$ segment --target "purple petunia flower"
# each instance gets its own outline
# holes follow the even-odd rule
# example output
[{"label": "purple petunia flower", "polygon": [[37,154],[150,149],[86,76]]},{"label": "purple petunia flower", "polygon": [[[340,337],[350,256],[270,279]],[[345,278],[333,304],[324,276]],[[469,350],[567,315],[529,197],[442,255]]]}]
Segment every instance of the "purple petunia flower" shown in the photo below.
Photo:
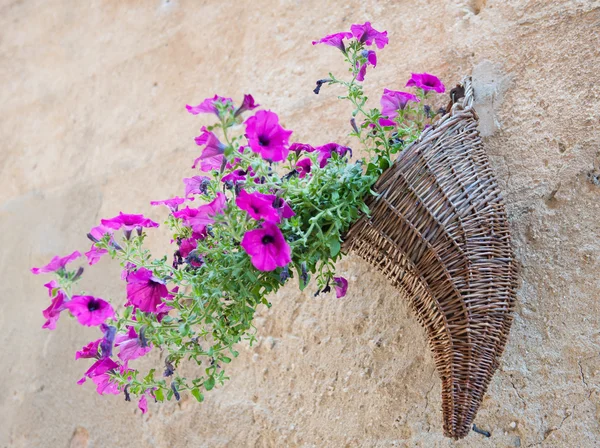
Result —
[{"label": "purple petunia flower", "polygon": [[56,256],[52,258],[50,262],[46,265],[40,268],[31,268],[31,272],[36,275],[53,272],[64,269],[67,264],[82,256],[79,251],[75,251],[68,256],[62,257]]},{"label": "purple petunia flower", "polygon": [[341,298],[345,296],[347,292],[348,286],[348,281],[343,277],[334,277],[333,280],[335,285],[336,295],[337,298]]},{"label": "purple petunia flower", "polygon": [[255,103],[253,98],[252,95],[248,94],[244,94],[244,98],[241,106],[235,111],[234,116],[236,117],[242,113],[246,111],[249,111],[254,109],[260,106],[260,105]]},{"label": "purple petunia flower", "polygon": [[241,209],[247,212],[253,218],[257,220],[264,220],[279,223],[281,218],[277,210],[273,207],[273,203],[276,198],[276,195],[264,194],[258,192],[248,193],[242,189],[236,199],[236,205]]},{"label": "purple petunia flower", "polygon": [[105,249],[100,249],[98,248],[93,244],[88,252],[85,252],[85,256],[87,257],[89,265],[93,265],[97,263],[103,255],[107,254],[109,250]]},{"label": "purple petunia flower", "polygon": [[99,350],[99,346],[102,340],[102,338],[96,340],[89,343],[80,350],[76,352],[75,357],[76,360],[81,358],[85,359],[90,358],[94,358],[98,359],[100,357]]},{"label": "purple petunia flower", "polygon": [[[150,205],[155,206],[163,205],[166,206],[173,212],[178,210],[179,205],[183,204],[187,199],[185,198],[176,197],[164,200],[152,201],[151,200]],[[194,200],[194,198],[190,198],[190,200]]]},{"label": "purple petunia flower", "polygon": [[181,240],[181,244],[179,246],[179,252],[181,257],[183,258],[187,258],[190,253],[191,252],[197,248],[197,240],[193,238],[189,238]]},{"label": "purple petunia flower", "polygon": [[96,326],[100,325],[110,318],[114,317],[114,311],[111,305],[102,299],[91,296],[73,296],[71,300],[65,303],[64,307],[70,311],[72,315],[76,318],[81,325],[88,326]]},{"label": "purple petunia flower", "polygon": [[370,22],[366,22],[362,25],[354,24],[351,27],[351,31],[353,35],[358,41],[367,45],[368,46],[372,45],[374,41],[378,49],[383,49],[389,42],[387,36],[387,31],[381,32],[377,31],[371,26]]},{"label": "purple petunia flower", "polygon": [[81,385],[86,381],[86,377],[91,379],[97,386],[97,391],[100,395],[107,394],[112,394],[116,395],[120,393],[117,383],[112,381],[109,375],[109,373],[119,368],[122,374],[126,370],[110,358],[103,358],[98,360],[86,371],[84,375],[77,383]]},{"label": "purple petunia flower", "polygon": [[91,229],[88,234],[88,238],[98,241],[102,239],[106,233],[111,235],[114,233],[114,229],[108,227],[101,224]]},{"label": "purple petunia flower", "polygon": [[365,80],[364,79],[366,74],[366,70],[368,65],[373,65],[371,66],[376,67],[377,63],[376,53],[372,50],[363,50],[363,56],[368,60],[359,67],[359,61],[356,62],[356,67],[358,68],[358,72],[356,76],[356,80],[361,82]]},{"label": "purple petunia flower", "polygon": [[192,227],[193,231],[202,234],[205,230],[207,225],[214,223],[214,216],[223,212],[226,204],[226,198],[223,193],[219,192],[213,201],[208,204],[204,204],[196,209],[191,209],[188,207],[172,214],[174,217],[183,219],[185,225]]},{"label": "purple petunia flower", "polygon": [[119,211],[119,215],[110,219],[102,219],[101,222],[102,225],[115,230],[123,229],[126,232],[130,232],[135,229],[157,227],[160,225],[152,220],[146,218],[141,214],[125,214]]},{"label": "purple petunia flower", "polygon": [[[43,316],[46,320],[42,327],[44,329],[54,330],[56,327],[56,323],[60,317],[60,313],[65,309],[66,297],[62,291],[57,290],[55,295],[52,299],[51,303],[49,307],[42,311]],[[54,289],[50,289],[50,294]]]},{"label": "purple petunia flower", "polygon": [[190,178],[184,178],[183,181],[185,185],[185,197],[188,198],[192,194],[198,194],[202,195],[207,194],[207,188],[210,183],[210,178],[203,176],[194,176]]},{"label": "purple petunia flower", "polygon": [[344,53],[347,53],[342,39],[348,39],[352,38],[352,33],[348,32],[341,32],[339,33],[332,34],[324,37],[317,41],[312,41],[312,45],[320,44],[324,44],[336,47]]},{"label": "purple petunia flower", "polygon": [[397,117],[399,110],[404,110],[408,102],[421,102],[415,95],[407,92],[395,91],[385,88],[380,101],[382,107],[381,114],[388,117],[390,119]]},{"label": "purple petunia flower", "polygon": [[118,356],[124,363],[142,357],[150,351],[152,347],[149,345],[145,346],[135,330],[132,326],[129,326],[127,334],[119,334],[115,339],[115,347],[119,347],[120,349]]},{"label": "purple petunia flower", "polygon": [[146,396],[144,393],[140,398],[138,403],[138,407],[141,411],[143,415],[144,414],[147,412],[147,401]]},{"label": "purple petunia flower", "polygon": [[138,308],[143,312],[156,313],[159,305],[164,302],[161,300],[170,296],[169,292],[163,280],[155,277],[151,271],[145,268],[141,267],[137,271],[129,273],[127,277],[127,295],[128,303],[133,305]]},{"label": "purple petunia flower", "polygon": [[407,81],[406,87],[415,87],[420,88],[427,91],[432,90],[436,91],[438,93],[445,93],[445,87],[439,78],[433,75],[426,73],[417,74],[413,72],[411,78]]},{"label": "purple petunia flower", "polygon": [[212,98],[206,98],[203,102],[196,106],[185,105],[188,112],[195,115],[202,113],[212,113],[219,117],[218,110],[214,103],[218,101],[223,104],[229,103],[228,109],[233,110],[233,103],[232,99],[216,95]]},{"label": "purple petunia flower", "polygon": [[299,143],[296,142],[291,145],[289,149],[292,151],[297,152],[295,153],[299,154],[303,151],[310,153],[314,152],[315,148],[309,144]]},{"label": "purple petunia flower", "polygon": [[281,198],[277,197],[273,202],[273,206],[277,212],[280,218],[279,223],[281,219],[288,219],[296,215],[293,210],[286,201]]},{"label": "purple petunia flower", "polygon": [[[241,182],[245,182],[246,178],[246,176],[248,173],[246,170],[242,169],[238,169],[233,171],[225,176],[222,177],[221,181],[225,183],[230,182],[233,184],[236,184]],[[248,170],[251,172],[251,169]]]},{"label": "purple petunia flower", "polygon": [[266,160],[273,162],[280,162],[287,158],[289,151],[288,142],[292,131],[286,130],[279,124],[279,119],[277,115],[270,111],[258,111],[257,113],[246,120],[246,135],[249,145],[253,152],[258,153]]},{"label": "purple petunia flower", "polygon": [[268,222],[264,222],[261,228],[248,231],[244,234],[241,242],[241,246],[251,258],[251,261],[255,268],[261,271],[271,271],[277,268],[286,266],[291,260],[291,250],[279,228],[274,223]]},{"label": "purple petunia flower", "polygon": [[207,172],[216,169],[216,170],[220,169],[223,163],[224,153],[226,146],[218,140],[215,134],[207,130],[206,127],[201,128],[202,134],[195,138],[196,144],[199,146],[205,146],[200,156],[194,160],[192,168],[196,168],[199,163],[200,166],[200,171]]},{"label": "purple petunia flower", "polygon": [[299,160],[296,165],[296,169],[299,174],[299,178],[304,178],[308,174],[311,172],[312,162],[311,158],[306,157],[306,158]]},{"label": "purple petunia flower", "polygon": [[315,148],[319,154],[317,160],[319,164],[320,168],[324,168],[327,164],[333,153],[337,153],[341,158],[348,153],[352,154],[352,150],[349,148],[332,142]]}]

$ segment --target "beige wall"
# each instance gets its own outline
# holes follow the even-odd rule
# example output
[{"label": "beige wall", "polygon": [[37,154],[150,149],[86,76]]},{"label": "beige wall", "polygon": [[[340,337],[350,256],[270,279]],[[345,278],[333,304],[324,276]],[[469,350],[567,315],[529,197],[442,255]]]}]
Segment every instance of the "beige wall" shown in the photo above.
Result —
[{"label": "beige wall", "polygon": [[[0,447],[219,447],[223,446],[382,447],[501,447],[510,446],[593,447],[600,443],[598,388],[600,384],[600,186],[591,182],[600,172],[600,1],[487,0],[373,1],[282,0],[230,1],[122,1],[4,0],[0,6],[0,209],[1,342]],[[368,72],[367,90],[376,101],[384,86],[399,90],[412,71],[430,71],[452,84],[468,73],[474,73],[486,147],[505,195],[522,275],[517,311],[507,350],[475,423],[492,432],[491,440],[474,433],[455,445],[441,435],[440,386],[423,332],[407,307],[379,274],[352,255],[338,265],[351,282],[346,299],[304,294],[290,286],[274,297],[272,310],[261,310],[257,318],[259,345],[242,349],[229,371],[232,380],[223,388],[208,394],[205,403],[151,404],[146,416],[121,397],[98,397],[90,384],[75,385],[88,363],[74,360],[74,352],[97,334],[63,317],[55,332],[42,331],[41,310],[49,303],[41,279],[27,274],[27,268],[45,263],[52,255],[90,248],[84,233],[100,219],[119,212],[148,212],[154,219],[163,219],[162,211],[149,209],[148,202],[182,192],[181,178],[191,174],[190,165],[198,151],[193,141],[205,119],[187,114],[183,106],[216,93],[237,98],[251,92],[260,104],[278,112],[297,140],[320,144],[334,139],[347,144],[348,108],[336,101],[336,90],[325,88],[319,97],[311,93],[315,80],[343,68],[336,49],[310,46],[311,40],[366,20],[389,32],[390,45],[378,54],[380,66]],[[124,294],[117,267],[104,259],[84,283],[90,292],[120,300]],[[160,250],[159,232],[150,242]],[[158,352],[150,360],[159,365]]]}]

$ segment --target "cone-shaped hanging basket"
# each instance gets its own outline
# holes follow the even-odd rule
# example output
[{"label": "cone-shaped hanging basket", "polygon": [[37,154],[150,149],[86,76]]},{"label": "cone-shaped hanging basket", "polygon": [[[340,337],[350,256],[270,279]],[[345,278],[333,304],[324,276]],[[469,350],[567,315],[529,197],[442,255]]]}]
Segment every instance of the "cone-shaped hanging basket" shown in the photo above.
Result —
[{"label": "cone-shaped hanging basket", "polygon": [[432,127],[425,130],[419,140],[403,151],[393,165],[380,178],[373,188],[379,195],[368,198],[371,217],[362,217],[350,229],[345,238],[344,249],[355,252],[383,272],[399,290],[401,296],[409,300],[421,324],[425,327],[442,383],[442,405],[445,435],[457,439],[467,435],[491,379],[498,366],[510,328],[515,301],[516,271],[505,207],[477,129],[478,116],[472,107],[473,95],[471,81],[468,77],[463,83],[464,96],[453,104],[450,111]]}]

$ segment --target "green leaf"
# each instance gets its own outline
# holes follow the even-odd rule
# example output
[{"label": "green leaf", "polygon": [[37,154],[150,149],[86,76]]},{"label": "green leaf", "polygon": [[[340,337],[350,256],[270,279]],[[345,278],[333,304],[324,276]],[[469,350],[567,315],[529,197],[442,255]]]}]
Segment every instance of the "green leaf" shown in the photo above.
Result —
[{"label": "green leaf", "polygon": [[159,402],[163,402],[164,401],[164,397],[163,390],[159,388],[154,393],[156,398]]},{"label": "green leaf", "polygon": [[341,244],[337,235],[335,235],[331,237],[329,241],[330,255],[332,258],[338,255],[340,251],[341,247]]},{"label": "green leaf", "polygon": [[227,364],[231,362],[231,358],[224,356],[223,355],[220,359],[222,362]]},{"label": "green leaf", "polygon": [[194,388],[191,390],[191,394],[196,398],[198,402],[203,402],[204,398],[203,394],[202,394],[198,388]]},{"label": "green leaf", "polygon": [[211,376],[204,382],[204,386],[207,391],[209,391],[213,389],[215,385],[215,380],[213,376]]}]

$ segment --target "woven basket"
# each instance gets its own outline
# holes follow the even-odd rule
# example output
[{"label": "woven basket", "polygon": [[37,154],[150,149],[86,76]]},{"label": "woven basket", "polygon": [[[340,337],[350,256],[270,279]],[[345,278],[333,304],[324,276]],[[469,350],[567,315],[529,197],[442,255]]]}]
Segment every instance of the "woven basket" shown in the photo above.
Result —
[{"label": "woven basket", "polygon": [[386,275],[404,298],[409,301],[421,324],[425,327],[442,385],[442,406],[445,435],[459,440],[467,435],[504,349],[511,325],[516,293],[516,265],[511,247],[509,227],[502,197],[477,130],[478,117],[473,107],[473,90],[470,77],[463,81],[464,94],[434,126],[425,130],[417,141],[403,151],[393,165],[380,177],[373,189],[379,194],[368,199],[371,216],[364,216],[352,225],[345,237],[344,252],[354,251]]}]

